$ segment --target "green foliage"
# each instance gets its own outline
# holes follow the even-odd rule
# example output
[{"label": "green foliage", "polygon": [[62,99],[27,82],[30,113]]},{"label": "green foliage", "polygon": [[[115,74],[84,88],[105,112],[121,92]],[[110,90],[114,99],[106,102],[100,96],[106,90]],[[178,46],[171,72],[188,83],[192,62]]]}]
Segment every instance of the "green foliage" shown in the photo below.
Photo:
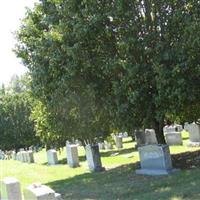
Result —
[{"label": "green foliage", "polygon": [[32,105],[32,100],[29,95],[28,91],[23,91],[25,87],[25,85],[22,87],[15,87],[16,85],[13,86],[8,89],[3,88],[2,90],[5,92],[1,93],[0,110],[0,149],[4,149],[8,150],[13,149],[17,149],[23,147],[28,147],[39,143],[39,138],[36,137],[34,129],[34,123],[30,118],[32,108],[31,103]]},{"label": "green foliage", "polygon": [[166,116],[176,116],[184,120],[188,118],[196,119],[200,115],[196,112],[190,112],[192,106],[199,111],[200,93],[200,63],[198,57],[200,45],[200,18],[199,11],[200,5],[199,1],[187,0],[140,0],[136,1],[130,0],[97,1],[73,0],[62,1],[44,0],[31,11],[29,11],[18,33],[18,44],[16,48],[17,55],[22,58],[24,62],[31,72],[33,92],[45,106],[52,119],[54,132],[59,135],[63,134],[67,137],[74,136],[89,139],[96,137],[99,133],[114,129],[131,132],[137,128],[150,127],[155,129],[160,143],[164,142],[162,130]]}]

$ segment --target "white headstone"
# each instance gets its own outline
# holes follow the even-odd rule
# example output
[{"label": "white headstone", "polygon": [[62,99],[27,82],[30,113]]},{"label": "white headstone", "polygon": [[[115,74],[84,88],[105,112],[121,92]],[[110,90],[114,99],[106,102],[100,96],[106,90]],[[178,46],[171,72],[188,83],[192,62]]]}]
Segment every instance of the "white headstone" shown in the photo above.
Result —
[{"label": "white headstone", "polygon": [[167,144],[170,145],[182,145],[183,144],[182,139],[181,132],[167,132],[169,133],[165,133],[165,139]]},{"label": "white headstone", "polygon": [[24,190],[24,200],[56,200],[55,193],[55,191],[48,187],[48,186],[36,184],[33,184],[29,186]]},{"label": "white headstone", "polygon": [[27,151],[27,162],[30,163],[34,163],[34,155],[32,150],[28,150],[30,151]]},{"label": "white headstone", "polygon": [[21,162],[27,162],[28,158],[27,156],[27,152],[25,151],[21,151]]},{"label": "white headstone", "polygon": [[158,144],[156,136],[155,131],[154,129],[145,129],[145,144]]},{"label": "white headstone", "polygon": [[1,200],[22,200],[22,196],[21,192],[20,185],[19,181],[15,178],[11,177],[7,177],[3,179],[0,184],[1,188]]},{"label": "white headstone", "polygon": [[116,146],[118,149],[123,148],[123,141],[122,143],[123,139],[122,136],[115,136],[115,140]]},{"label": "white headstone", "polygon": [[191,142],[200,142],[200,126],[195,123],[193,123],[189,125],[189,131],[188,129],[189,133],[189,138]]},{"label": "white headstone", "polygon": [[48,150],[47,152],[47,156],[48,164],[51,165],[56,165],[58,162],[57,154],[56,150],[50,149],[52,150]]},{"label": "white headstone", "polygon": [[78,167],[79,165],[78,150],[77,145],[73,144],[66,143],[66,148],[67,162],[70,167],[75,168],[73,167]]},{"label": "white headstone", "polygon": [[109,142],[105,141],[104,144],[105,142],[105,149],[108,150],[113,149],[113,145]]},{"label": "white headstone", "polygon": [[58,200],[62,200],[62,198],[61,194],[57,193],[55,193],[55,199]]},{"label": "white headstone", "polygon": [[12,151],[12,159],[15,160],[17,159],[17,155],[15,151]]},{"label": "white headstone", "polygon": [[104,142],[100,142],[98,143],[99,149],[100,150],[104,150],[105,149],[105,145]]}]

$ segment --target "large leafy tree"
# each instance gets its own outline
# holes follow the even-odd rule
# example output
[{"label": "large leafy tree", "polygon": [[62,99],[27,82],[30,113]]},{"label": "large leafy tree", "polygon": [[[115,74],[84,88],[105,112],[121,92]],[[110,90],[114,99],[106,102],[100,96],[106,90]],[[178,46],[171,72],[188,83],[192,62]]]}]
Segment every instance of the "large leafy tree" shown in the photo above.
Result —
[{"label": "large leafy tree", "polygon": [[198,55],[200,44],[199,11],[200,5],[199,1],[187,0],[136,0],[91,1],[77,0],[43,0],[32,11],[28,11],[21,28],[18,33],[18,45],[16,49],[17,55],[22,58],[25,64],[29,68],[32,77],[34,94],[44,103],[55,122],[60,122],[61,132],[67,131],[75,134],[76,130],[83,130],[79,133],[82,137],[87,131],[86,138],[93,132],[97,133],[100,129],[105,130],[111,127],[132,131],[137,128],[146,127],[151,127],[155,129],[160,143],[164,142],[162,129],[166,116],[181,116],[182,121],[188,118],[198,119],[200,94],[199,90],[200,78],[200,69]]}]

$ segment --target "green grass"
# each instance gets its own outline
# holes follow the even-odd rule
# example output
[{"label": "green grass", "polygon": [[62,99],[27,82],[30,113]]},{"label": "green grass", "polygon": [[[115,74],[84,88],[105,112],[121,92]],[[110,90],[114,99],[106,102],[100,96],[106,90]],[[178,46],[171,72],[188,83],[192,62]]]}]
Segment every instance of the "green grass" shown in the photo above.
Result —
[{"label": "green grass", "polygon": [[[137,175],[134,173],[134,169],[139,168],[139,157],[138,152],[134,149],[135,144],[129,138],[124,140],[124,148],[119,151],[115,149],[111,151],[101,151],[102,161],[103,166],[106,167],[106,171],[99,173],[90,173],[88,170],[83,147],[79,147],[80,167],[74,169],[70,168],[66,164],[65,149],[58,155],[60,164],[55,166],[48,166],[46,163],[46,155],[45,150],[35,154],[35,164],[28,164],[15,161],[0,161],[0,166],[1,178],[9,176],[13,176],[20,180],[22,187],[23,188],[32,183],[41,183],[46,184],[63,195],[63,200],[76,200],[80,199],[89,200],[129,200],[156,200],[160,199],[175,200],[195,200],[200,199],[200,192],[199,188],[200,182],[200,169],[182,170],[174,175],[154,177],[149,176]],[[183,135],[184,141],[184,146],[176,146],[170,147],[171,154],[179,154],[184,152],[200,150],[200,148],[189,148],[185,146],[189,135],[185,132]],[[110,156],[114,152],[118,152],[118,156]]]}]

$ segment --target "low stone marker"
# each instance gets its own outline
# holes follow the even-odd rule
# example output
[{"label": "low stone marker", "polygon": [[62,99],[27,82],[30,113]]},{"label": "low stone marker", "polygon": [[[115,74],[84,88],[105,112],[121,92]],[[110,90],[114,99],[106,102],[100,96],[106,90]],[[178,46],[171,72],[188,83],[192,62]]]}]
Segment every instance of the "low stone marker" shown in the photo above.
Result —
[{"label": "low stone marker", "polygon": [[195,123],[190,123],[192,124],[187,125],[187,130],[189,133],[189,141],[188,145],[191,146],[200,146],[200,125],[199,125]]},{"label": "low stone marker", "polygon": [[66,146],[66,148],[67,162],[70,167],[74,168],[79,166],[78,150],[77,145],[73,144],[69,144],[67,141]]},{"label": "low stone marker", "polygon": [[167,145],[147,145],[138,148],[139,152],[141,168],[142,169],[136,170],[136,174],[153,175],[168,175],[178,170],[172,168],[171,155],[170,157],[169,146]]},{"label": "low stone marker", "polygon": [[100,150],[104,150],[105,148],[105,143],[104,142],[100,142],[98,143],[99,149]]},{"label": "low stone marker", "polygon": [[50,149],[52,150],[48,150],[47,152],[47,156],[48,164],[50,165],[54,165],[58,164],[58,161],[57,154],[56,150]]},{"label": "low stone marker", "polygon": [[165,139],[167,144],[170,145],[182,145],[183,143],[182,139],[181,132],[168,132],[170,133],[165,133]]},{"label": "low stone marker", "polygon": [[116,146],[118,149],[123,148],[123,137],[121,136],[115,136],[115,140]]},{"label": "low stone marker", "polygon": [[87,144],[85,148],[86,152],[86,156],[88,164],[89,170],[93,172],[104,171],[105,169],[106,168],[102,167],[101,159],[99,151],[99,149],[98,145],[91,145]]},{"label": "low stone marker", "polygon": [[113,149],[113,145],[109,142],[105,141],[104,144],[105,144],[105,148],[106,150],[110,150]]},{"label": "low stone marker", "polygon": [[18,180],[12,177],[8,177],[4,178],[0,183],[1,189],[1,200],[22,200],[22,196],[20,186],[20,184]]},{"label": "low stone marker", "polygon": [[24,190],[24,200],[61,200],[61,195],[57,193],[55,193],[55,191],[48,187],[49,186],[37,184],[33,184],[29,186]]}]

